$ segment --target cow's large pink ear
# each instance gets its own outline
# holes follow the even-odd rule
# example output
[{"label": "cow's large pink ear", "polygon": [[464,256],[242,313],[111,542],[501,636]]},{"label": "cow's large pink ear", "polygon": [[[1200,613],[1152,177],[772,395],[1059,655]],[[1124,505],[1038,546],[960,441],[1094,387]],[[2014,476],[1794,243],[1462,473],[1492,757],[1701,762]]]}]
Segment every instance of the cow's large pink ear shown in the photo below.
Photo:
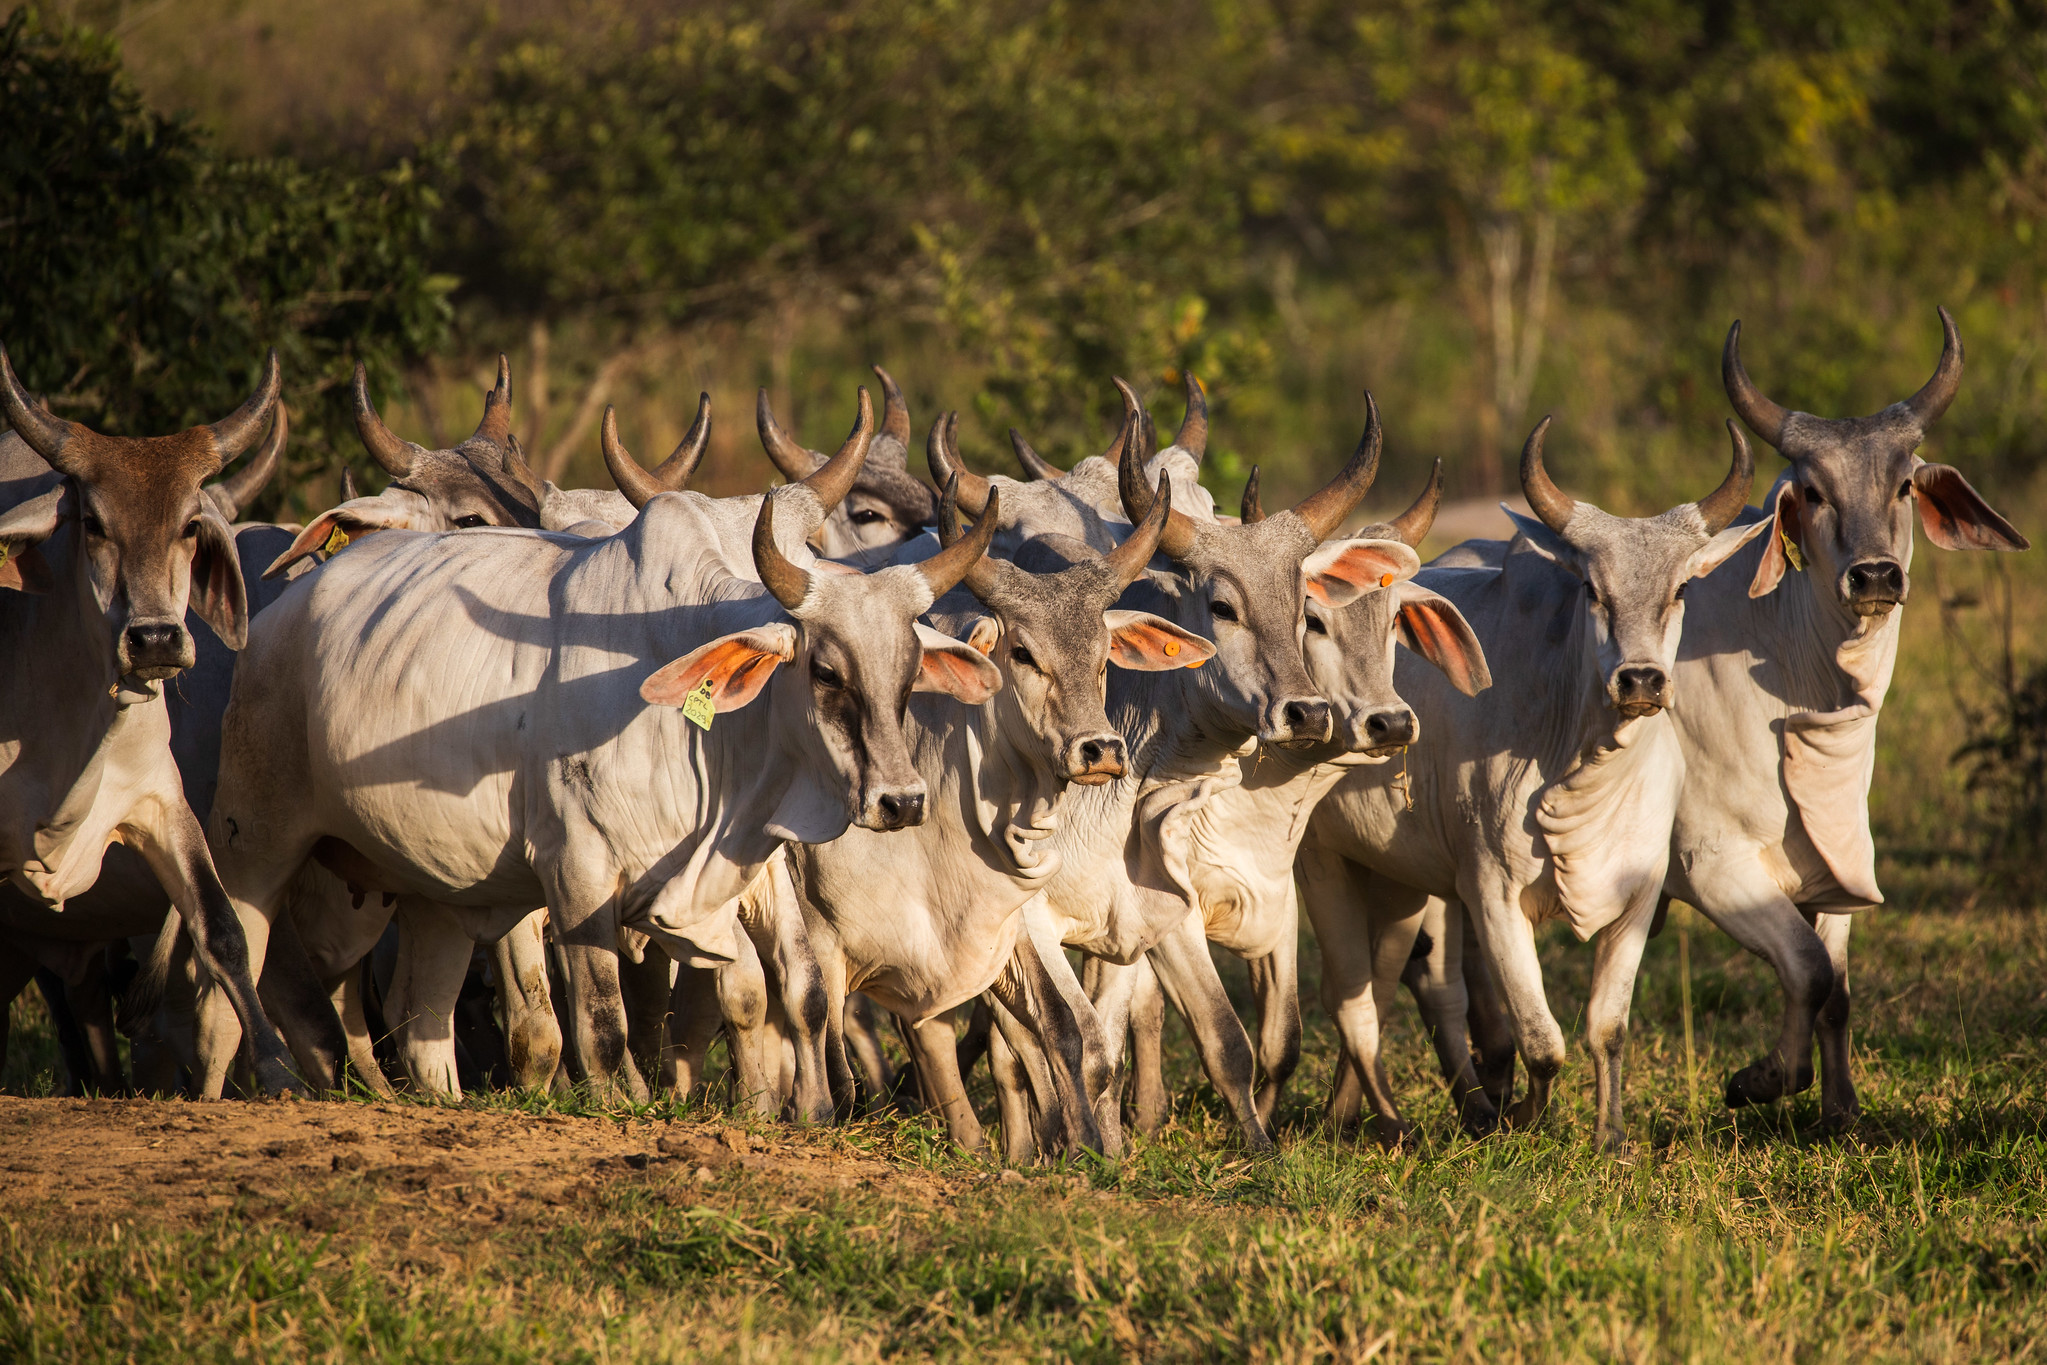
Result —
[{"label": "cow's large pink ear", "polygon": [[291,546],[264,570],[263,579],[273,579],[283,574],[294,564],[314,553],[325,550],[331,556],[354,541],[377,531],[391,529],[432,530],[436,528],[414,509],[386,498],[373,496],[358,499],[322,513],[295,537]]},{"label": "cow's large pink ear", "polygon": [[1790,564],[1788,546],[1799,546],[1802,538],[1802,519],[1798,510],[1798,488],[1795,480],[1786,480],[1779,485],[1768,522],[1771,527],[1765,549],[1749,588],[1750,598],[1759,598],[1775,590]]},{"label": "cow's large pink ear", "polygon": [[246,585],[231,528],[209,501],[201,513],[198,546],[193,559],[188,606],[199,615],[229,649],[239,651],[246,642],[249,616]]},{"label": "cow's large pink ear", "polygon": [[1922,464],[1912,475],[1921,523],[1929,539],[1937,546],[1948,549],[2025,550],[2030,542],[1984,501],[1957,469],[1946,465]]},{"label": "cow's large pink ear", "polygon": [[972,644],[954,639],[919,623],[914,627],[922,652],[914,691],[946,694],[969,705],[978,705],[990,699],[1002,687],[1002,676],[998,668]]},{"label": "cow's large pink ear", "polygon": [[54,584],[50,569],[40,550],[41,543],[54,534],[61,520],[61,506],[66,487],[61,484],[45,494],[0,514],[0,587],[37,595],[47,593]]},{"label": "cow's large pink ear", "polygon": [[1452,684],[1469,697],[1493,685],[1483,648],[1465,617],[1453,602],[1430,590],[1408,582],[1398,588],[1400,607],[1395,620],[1399,641],[1437,666]]},{"label": "cow's large pink ear", "polygon": [[640,689],[642,699],[652,705],[680,707],[708,681],[714,710],[721,713],[744,707],[756,698],[777,667],[795,656],[795,627],[780,622],[718,638],[663,666],[645,680]]},{"label": "cow's large pink ear", "polygon": [[1338,609],[1365,594],[1409,579],[1420,569],[1416,552],[1399,540],[1355,539],[1327,542],[1310,553],[1303,566],[1305,592],[1323,605]]},{"label": "cow's large pink ear", "polygon": [[1111,610],[1104,613],[1110,636],[1109,661],[1119,667],[1135,671],[1163,671],[1186,667],[1198,667],[1214,656],[1214,643],[1150,613],[1124,610]]}]

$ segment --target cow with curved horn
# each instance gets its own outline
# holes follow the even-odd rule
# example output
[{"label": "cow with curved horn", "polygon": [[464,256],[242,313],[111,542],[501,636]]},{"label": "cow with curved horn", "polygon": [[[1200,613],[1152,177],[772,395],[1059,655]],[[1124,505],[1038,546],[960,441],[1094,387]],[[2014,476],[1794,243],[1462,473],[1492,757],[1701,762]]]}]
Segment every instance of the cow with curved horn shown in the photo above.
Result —
[{"label": "cow with curved horn", "polygon": [[[879,365],[872,367],[882,387],[884,402],[881,428],[858,478],[839,507],[813,537],[813,546],[823,557],[842,560],[867,557],[912,538],[935,521],[937,497],[907,470],[911,425],[906,401],[894,378]],[[792,439],[777,423],[766,388],[757,395],[757,421],[763,449],[788,481],[801,482],[826,463],[826,457]]]},{"label": "cow with curved horn", "polygon": [[[1350,513],[1372,483],[1383,441],[1377,412],[1368,396],[1366,431],[1341,473],[1298,506],[1246,527],[1167,510],[1157,549],[1172,566],[1134,581],[1124,604],[1145,608],[1214,643],[1216,653],[1200,669],[1112,676],[1108,712],[1132,754],[1145,756],[1120,782],[1069,796],[1070,813],[1050,842],[1064,859],[1040,909],[1026,907],[1026,928],[1089,954],[1089,994],[1102,1022],[1111,1074],[1117,1069],[1144,955],[1186,1017],[1208,1073],[1236,1115],[1247,1145],[1263,1149],[1270,1141],[1254,1099],[1252,1049],[1210,959],[1189,862],[1199,855],[1189,841],[1203,807],[1242,779],[1238,756],[1252,747],[1317,745],[1330,739],[1330,709],[1306,671],[1300,645],[1304,599],[1311,589],[1338,607],[1358,598],[1386,571],[1379,546],[1342,541],[1304,573],[1307,561]],[[1127,451],[1142,448],[1142,404],[1119,380],[1126,416],[1126,457],[1118,467],[1120,499],[1130,520],[1143,522],[1158,500]],[[1107,1133],[1121,1128],[1114,1098],[1098,1097],[1097,1118]]]},{"label": "cow with curved horn", "polygon": [[230,526],[203,483],[259,440],[278,408],[280,377],[275,351],[267,356],[255,394],[222,421],[159,438],[116,438],[55,416],[30,400],[0,347],[0,404],[14,429],[0,444],[0,668],[5,668],[0,728],[0,865],[27,906],[45,918],[61,921],[66,903],[98,882],[109,844],[126,844],[172,900],[208,973],[242,1022],[259,1085],[271,1092],[304,1088],[290,1068],[285,1043],[258,1003],[252,948],[221,883],[181,784],[161,682],[191,668],[197,656],[188,607],[232,650],[242,647],[248,622],[247,591]]},{"label": "cow with curved horn", "polygon": [[[968,573],[986,544],[978,534],[922,564],[851,575],[818,571],[805,543],[849,484],[874,437],[867,394],[847,459],[816,485],[785,488],[762,500],[654,496],[627,529],[601,540],[536,533],[378,534],[299,583],[258,621],[226,716],[221,784],[211,823],[229,893],[252,924],[267,925],[288,882],[314,859],[366,889],[496,917],[504,930],[546,905],[569,977],[569,1046],[591,1084],[646,1093],[628,1057],[617,958],[622,924],[655,938],[677,960],[714,965],[741,955],[736,902],[784,842],[827,842],[850,828],[901,830],[924,820],[929,791],[911,760],[900,721],[913,691],[939,691],[978,705],[1000,685],[1000,673],[976,649],[919,625],[917,617]],[[800,1096],[799,1109],[814,1117],[830,1108],[822,1089]],[[252,930],[249,953],[259,966],[268,943]]]},{"label": "cow with curved horn", "polygon": [[1916,523],[1935,546],[1946,549],[2025,550],[2029,543],[1950,466],[1925,462],[1916,449],[1959,391],[1964,353],[1954,320],[1943,307],[1941,354],[1931,378],[1916,393],[1870,417],[1831,420],[1787,408],[1762,394],[1742,366],[1739,321],[1729,330],[1723,358],[1725,391],[1743,422],[1784,456],[1788,465],[1762,503],[1767,535],[1695,595],[1675,680],[1686,701],[1674,718],[1690,774],[1681,797],[1668,889],[1773,966],[1784,993],[1784,1018],[1773,1050],[1729,1079],[1725,1094],[1730,1107],[1766,1102],[1810,1086],[1815,1024],[1822,1070],[1821,1116],[1829,1127],[1851,1124],[1859,1111],[1850,1069],[1847,947],[1853,912],[1881,903],[1867,814],[1877,720],[1892,677]]},{"label": "cow with curved horn", "polygon": [[[1060,946],[1024,933],[1024,905],[1039,896],[1060,860],[1045,848],[1072,790],[1100,787],[1122,777],[1130,760],[1125,742],[1103,713],[1105,669],[1175,670],[1208,658],[1209,643],[1151,614],[1114,609],[1117,598],[1146,568],[1170,508],[1165,497],[1125,543],[1103,556],[1063,536],[1034,540],[1013,562],[979,559],[962,582],[966,591],[935,604],[930,619],[985,652],[1003,674],[1004,688],[978,708],[913,699],[906,727],[915,761],[938,800],[925,823],[909,835],[883,836],[855,830],[828,844],[790,846],[787,855],[828,984],[832,1061],[842,1092],[850,1080],[838,1034],[847,994],[859,989],[902,1019],[927,1109],[943,1116],[954,1139],[970,1149],[983,1145],[982,1131],[959,1079],[949,1011],[989,989],[1001,1003],[1006,1023],[1026,1030],[1047,1058],[1064,1125],[1054,1139],[1064,1149],[1103,1147],[1090,1098],[1107,1080],[1086,1070],[1104,1051],[1085,1002],[1067,998],[1048,965]],[[960,543],[955,477],[941,506],[940,539],[948,546]],[[1005,1146],[1015,1156],[1035,1147],[1035,1133],[1010,1123]],[[993,493],[974,531],[988,537],[1001,519],[1001,494]]]},{"label": "cow with curved horn", "polygon": [[[1004,483],[1018,522],[1043,533],[1060,533],[1083,539],[1100,551],[1129,533],[1116,480],[1126,447],[1140,451],[1140,467],[1146,486],[1154,486],[1162,475],[1174,483],[1176,506],[1205,520],[1213,520],[1213,498],[1198,480],[1207,445],[1208,419],[1206,401],[1198,379],[1189,371],[1183,373],[1188,405],[1174,445],[1158,451],[1148,411],[1141,412],[1138,435],[1129,441],[1121,424],[1104,452],[1062,473],[1012,427],[1009,438],[1029,481],[1010,487]],[[984,498],[992,481],[957,467],[963,478],[961,506],[971,514]],[[933,479],[942,485],[952,471],[933,466]],[[998,540],[998,554],[1008,547]]]},{"label": "cow with curved horn", "polygon": [[[1661,893],[1685,767],[1669,707],[1694,701],[1672,682],[1687,626],[1687,589],[1757,536],[1758,526],[1735,524],[1754,478],[1748,446],[1731,422],[1731,469],[1713,494],[1647,519],[1618,518],[1560,491],[1545,469],[1546,418],[1524,447],[1520,477],[1535,518],[1512,514],[1519,533],[1499,568],[1425,569],[1412,581],[1456,607],[1483,648],[1494,686],[1476,695],[1452,672],[1398,662],[1394,682],[1416,717],[1423,742],[1410,752],[1404,776],[1378,766],[1353,769],[1316,808],[1298,860],[1304,901],[1324,955],[1324,999],[1344,1038],[1344,1061],[1371,1101],[1383,1140],[1397,1142],[1406,1133],[1380,1060],[1378,1010],[1396,987],[1430,896],[1460,908],[1442,939],[1461,942],[1463,912],[1473,916],[1484,959],[1504,995],[1515,1043],[1529,1074],[1528,1092],[1508,1116],[1518,1126],[1538,1120],[1563,1059],[1564,1040],[1546,1001],[1532,933],[1536,922],[1557,917],[1597,946],[1586,1023],[1597,1092],[1597,1138],[1608,1149],[1625,1144],[1622,1066],[1632,983]],[[1490,1098],[1465,1086],[1466,1122],[1483,1130],[1498,1118]]]},{"label": "cow with curved horn", "polygon": [[[1337,710],[1334,740],[1306,751],[1274,747],[1246,772],[1241,785],[1218,793],[1194,817],[1188,870],[1206,939],[1248,961],[1260,1023],[1255,1045],[1261,1077],[1256,1099],[1260,1118],[1269,1125],[1300,1053],[1294,862],[1308,814],[1353,767],[1388,763],[1421,738],[1417,720],[1395,686],[1396,661],[1410,650],[1436,667],[1459,693],[1475,695],[1491,683],[1484,652],[1455,604],[1413,581],[1420,564],[1414,552],[1428,534],[1443,490],[1440,460],[1423,490],[1405,513],[1319,547],[1303,566],[1306,585],[1304,651],[1310,675]],[[1154,979],[1138,984],[1131,1007],[1137,1123],[1147,1130],[1163,1120],[1167,1094],[1159,1064],[1162,1009]],[[1337,564],[1362,590],[1341,605],[1331,605],[1332,570]],[[1261,522],[1254,472],[1244,496],[1246,524]]]}]

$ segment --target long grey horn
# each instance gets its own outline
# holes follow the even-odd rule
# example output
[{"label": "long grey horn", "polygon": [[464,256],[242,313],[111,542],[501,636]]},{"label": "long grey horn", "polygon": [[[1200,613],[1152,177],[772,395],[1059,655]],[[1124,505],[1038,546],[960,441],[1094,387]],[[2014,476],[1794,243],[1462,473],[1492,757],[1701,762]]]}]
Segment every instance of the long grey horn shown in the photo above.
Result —
[{"label": "long grey horn", "polygon": [[4,345],[0,345],[0,402],[12,427],[33,450],[58,471],[71,474],[82,472],[76,459],[68,459],[65,454],[66,447],[81,429],[72,423],[54,416],[35,402],[21,385],[12,369]]},{"label": "long grey horn", "polygon": [[1746,439],[1733,419],[1727,419],[1727,426],[1733,446],[1730,471],[1722,484],[1712,494],[1696,503],[1696,508],[1706,524],[1708,534],[1717,534],[1731,524],[1747,505],[1754,483],[1754,462]]},{"label": "long grey horn", "polygon": [[472,439],[481,439],[502,447],[511,431],[512,413],[512,386],[507,356],[500,354],[494,387],[486,393],[484,411]]},{"label": "long grey horn", "polygon": [[1434,462],[1429,480],[1413,504],[1390,523],[1404,544],[1418,549],[1431,530],[1440,505],[1443,489],[1443,461],[1438,457]]},{"label": "long grey horn", "polygon": [[1156,552],[1172,513],[1172,486],[1169,479],[1162,477],[1151,510],[1124,541],[1103,556],[1103,561],[1114,571],[1118,585],[1127,586],[1143,573]]},{"label": "long grey horn", "polygon": [[1383,444],[1383,433],[1374,398],[1368,390],[1365,395],[1367,406],[1367,424],[1358,444],[1346,465],[1331,482],[1292,509],[1319,541],[1330,537],[1351,514],[1370,488],[1376,476]]},{"label": "long grey horn", "polygon": [[1201,381],[1190,371],[1183,371],[1186,400],[1185,414],[1174,443],[1190,453],[1198,463],[1205,458],[1209,427],[1207,407]]},{"label": "long grey horn", "polygon": [[607,405],[600,428],[600,447],[606,466],[619,490],[637,510],[659,493],[683,491],[707,447],[710,429],[710,400],[705,392],[700,397],[698,413],[692,425],[676,449],[661,466],[650,472],[643,469],[622,443],[618,435],[614,406]]},{"label": "long grey horn", "polygon": [[[1119,494],[1127,517],[1134,523],[1141,523],[1150,512],[1155,494],[1144,482],[1144,459],[1133,455],[1143,449],[1143,427],[1146,415],[1133,390],[1122,379],[1115,379],[1125,405],[1124,445],[1126,457],[1118,463]],[[1167,518],[1160,546],[1169,558],[1179,559],[1192,549],[1196,535],[1193,523],[1182,513],[1173,510]]]},{"label": "long grey horn", "polygon": [[216,501],[228,522],[236,521],[262,490],[275,472],[288,439],[289,425],[286,406],[279,401],[268,437],[241,469],[214,485]]},{"label": "long grey horn", "polygon": [[932,481],[943,489],[957,479],[959,484],[958,503],[969,515],[978,518],[984,514],[992,489],[989,480],[967,469],[958,454],[956,435],[958,416],[957,411],[949,411],[935,420],[927,440],[927,461]]},{"label": "long grey horn", "polygon": [[[1063,472],[1042,457],[1029,443],[1015,427],[1009,428],[1009,437],[1018,460],[1029,479],[1043,481],[1053,481],[1062,477]],[[1120,455],[1120,440],[1113,449]]]},{"label": "long grey horn", "polygon": [[1789,411],[1762,394],[1751,381],[1740,359],[1739,348],[1741,322],[1737,319],[1730,328],[1723,351],[1723,383],[1731,404],[1742,420],[1762,439],[1774,447],[1779,444]]},{"label": "long grey horn", "polygon": [[1923,428],[1941,416],[1949,406],[1958,392],[1963,366],[1963,349],[1954,320],[1943,305],[1938,310],[1944,333],[1943,351],[1933,375],[1921,389],[1905,402]]},{"label": "long grey horn", "polygon": [[767,389],[762,387],[757,394],[757,427],[764,450],[786,480],[793,483],[806,479],[820,466],[817,456],[787,435],[776,421]]},{"label": "long grey horn", "polygon": [[991,490],[986,508],[978,517],[971,532],[946,546],[936,555],[914,566],[925,580],[935,599],[942,597],[960,583],[983,557],[992,541],[1000,516],[999,492]]},{"label": "long grey horn", "polygon": [[[959,516],[958,494],[960,482],[957,473],[948,483],[941,499],[936,527],[941,546],[949,549],[966,535]],[[975,560],[967,569],[962,581],[975,596],[985,601],[988,594],[996,590],[999,580],[996,563],[983,556]]]},{"label": "long grey horn", "polygon": [[884,404],[879,435],[891,437],[906,453],[908,441],[911,437],[911,424],[906,402],[898,385],[882,367],[876,365],[871,367],[881,384],[884,397]]},{"label": "long grey horn", "polygon": [[764,498],[753,533],[752,552],[756,569],[762,582],[785,609],[794,612],[807,597],[811,584],[811,574],[788,560],[777,547],[774,537],[774,506],[777,495],[771,490]]},{"label": "long grey horn", "polygon": [[354,412],[358,433],[367,451],[385,471],[394,478],[407,477],[420,448],[399,438],[384,425],[368,395],[366,366],[358,361],[354,377]]},{"label": "long grey horn", "polygon": [[261,379],[255,392],[234,412],[209,427],[216,451],[223,467],[250,447],[265,430],[271,409],[276,403],[281,385],[280,368],[276,351],[273,347],[266,356]]},{"label": "long grey horn", "polygon": [[1520,477],[1525,497],[1542,522],[1552,530],[1561,534],[1575,512],[1576,502],[1560,491],[1547,474],[1543,462],[1544,437],[1552,419],[1546,414],[1527,438],[1521,460]]},{"label": "long grey horn", "polygon": [[1240,504],[1240,521],[1245,524],[1255,524],[1264,520],[1266,516],[1260,498],[1259,466],[1254,464],[1249,473]]},{"label": "long grey horn", "polygon": [[858,478],[875,436],[874,414],[870,394],[864,385],[858,389],[858,413],[854,427],[846,440],[833,456],[800,481],[815,497],[827,516],[842,502]]}]

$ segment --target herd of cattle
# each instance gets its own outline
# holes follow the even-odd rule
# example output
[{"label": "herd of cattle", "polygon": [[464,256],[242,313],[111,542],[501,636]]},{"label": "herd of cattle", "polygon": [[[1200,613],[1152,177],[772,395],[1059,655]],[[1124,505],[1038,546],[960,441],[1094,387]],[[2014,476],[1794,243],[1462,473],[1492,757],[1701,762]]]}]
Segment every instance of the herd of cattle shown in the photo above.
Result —
[{"label": "herd of cattle", "polygon": [[[1956,470],[1914,453],[1961,383],[1962,347],[1945,309],[1943,352],[1926,386],[1871,418],[1825,419],[1779,407],[1751,384],[1730,331],[1722,374],[1735,414],[1789,463],[1756,512],[1750,446],[1733,420],[1731,468],[1713,492],[1650,518],[1620,518],[1563,493],[1544,470],[1547,418],[1526,440],[1513,540],[1465,542],[1421,565],[1441,489],[1441,466],[1402,516],[1346,532],[1380,464],[1379,413],[1336,477],[1289,511],[1263,511],[1254,467],[1238,518],[1219,514],[1198,480],[1209,428],[1200,384],[1186,379],[1186,419],[1165,449],[1128,385],[1116,442],[1063,474],[1012,433],[1025,481],[971,473],[947,413],[925,446],[936,493],[907,470],[910,415],[890,376],[830,457],[793,441],[760,396],[759,437],[787,484],[765,495],[712,499],[684,487],[710,441],[709,398],[667,462],[644,469],[605,412],[600,446],[618,491],[563,490],[533,475],[514,436],[505,362],[472,437],[429,451],[386,428],[356,372],[358,433],[391,482],[298,526],[240,522],[288,438],[274,353],[256,394],[223,421],[155,439],[114,438],[57,417],[23,390],[0,350],[0,688],[0,1000],[38,980],[56,1012],[74,1085],[195,1093],[373,1088],[584,1082],[602,1094],[696,1088],[722,1034],[738,1096],[764,1113],[822,1122],[882,1096],[926,1108],[967,1148],[986,1144],[962,1077],[985,1054],[996,1079],[1004,1156],[1122,1148],[1124,1128],[1163,1118],[1160,1033],[1169,998],[1250,1147],[1261,1148],[1299,1053],[1297,890],[1322,952],[1322,999],[1343,1040],[1329,1114],[1397,1143],[1406,1132],[1380,1052],[1381,1018],[1403,981],[1417,1001],[1467,1130],[1534,1123],[1566,1055],[1539,969],[1534,927],[1560,917],[1595,953],[1586,1021],[1602,1143],[1623,1141],[1623,1048],[1638,961],[1675,896],[1771,963],[1783,989],[1782,1032],[1726,1085],[1728,1105],[1763,1103],[1810,1086],[1817,1041],[1827,1123],[1853,1120],[1846,954],[1852,912],[1879,902],[1866,805],[1917,521],[1938,547],[2027,548]],[[1249,1031],[1222,988],[1211,944],[1247,960],[1259,1016]],[[878,1041],[878,1012],[893,1014],[911,1064],[894,1074]]]}]

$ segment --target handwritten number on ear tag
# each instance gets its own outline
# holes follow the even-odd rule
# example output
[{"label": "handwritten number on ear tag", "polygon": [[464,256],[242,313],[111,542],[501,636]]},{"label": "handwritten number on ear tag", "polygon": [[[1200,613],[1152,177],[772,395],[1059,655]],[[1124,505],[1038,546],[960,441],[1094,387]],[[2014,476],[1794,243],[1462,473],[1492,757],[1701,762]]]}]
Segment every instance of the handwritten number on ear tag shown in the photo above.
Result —
[{"label": "handwritten number on ear tag", "polygon": [[686,719],[707,732],[717,711],[712,700],[714,685],[713,679],[707,678],[686,697],[681,708]]}]

